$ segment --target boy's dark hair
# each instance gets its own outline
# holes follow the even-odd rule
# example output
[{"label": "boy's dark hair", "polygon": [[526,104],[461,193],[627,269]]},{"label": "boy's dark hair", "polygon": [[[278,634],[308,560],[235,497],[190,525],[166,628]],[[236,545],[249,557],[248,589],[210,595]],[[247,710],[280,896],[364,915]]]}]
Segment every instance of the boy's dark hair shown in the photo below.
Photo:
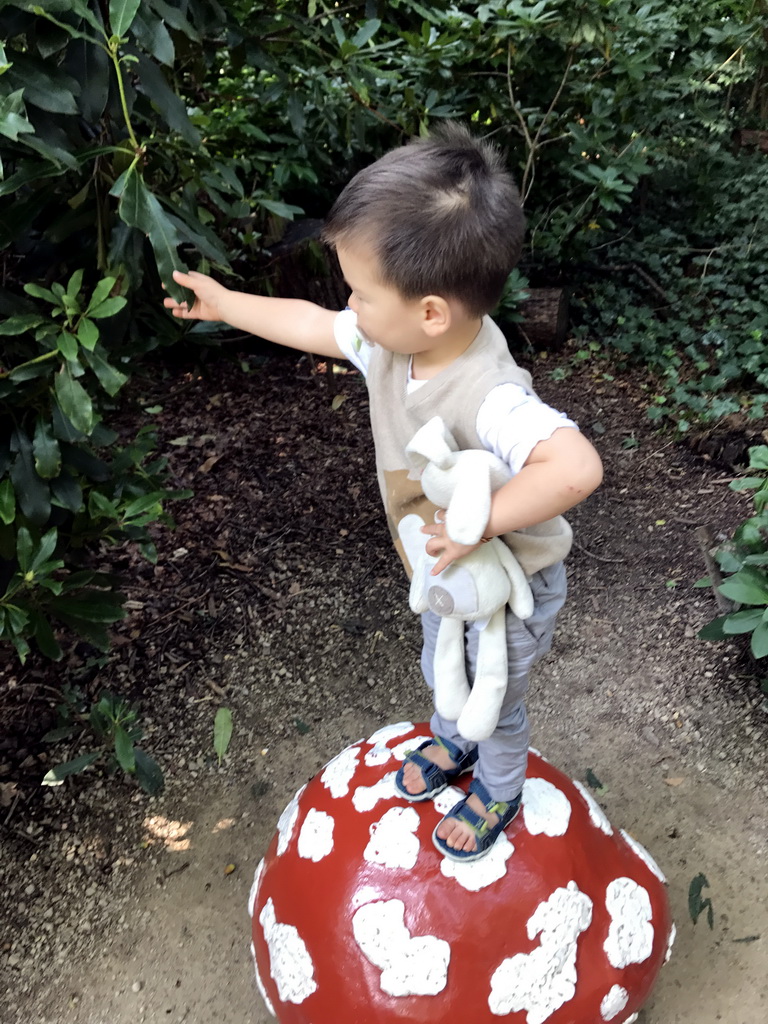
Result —
[{"label": "boy's dark hair", "polygon": [[425,138],[420,138],[390,152],[357,174],[338,196],[325,223],[324,237],[331,245],[363,243],[374,247],[383,281],[409,300],[433,293],[460,301],[470,316],[481,316],[496,307],[508,275],[520,257],[525,224],[518,191],[496,147],[471,135],[465,126],[449,122]]}]

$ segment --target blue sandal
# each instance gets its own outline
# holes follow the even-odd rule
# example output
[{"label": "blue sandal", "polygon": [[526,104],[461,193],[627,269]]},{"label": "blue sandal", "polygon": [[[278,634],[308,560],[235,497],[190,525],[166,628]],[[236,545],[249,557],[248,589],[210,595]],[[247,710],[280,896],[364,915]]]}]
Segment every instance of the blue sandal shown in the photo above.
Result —
[{"label": "blue sandal", "polygon": [[[451,742],[441,737],[437,736],[426,741],[413,751],[407,753],[402,766],[397,773],[394,785],[399,796],[410,802],[418,802],[431,799],[448,787],[453,780],[466,771],[470,770],[477,760],[478,752],[476,747],[465,754]],[[455,768],[443,769],[417,752],[432,745],[443,746],[455,764]],[[403,778],[404,768],[407,763],[412,763],[420,770],[426,789],[416,794],[409,793],[405,787]]]},{"label": "blue sandal", "polygon": [[[521,795],[510,802],[494,801],[479,779],[473,779],[469,787],[469,792],[477,795],[489,813],[495,813],[500,816],[498,823],[492,826],[481,816],[468,807],[466,797],[455,805],[441,821],[433,832],[433,842],[439,851],[451,860],[465,863],[479,860],[490,852],[497,838],[518,813],[521,803]],[[475,837],[476,850],[457,850],[449,846],[446,841],[437,835],[437,830],[442,822],[454,818],[471,829]]]}]

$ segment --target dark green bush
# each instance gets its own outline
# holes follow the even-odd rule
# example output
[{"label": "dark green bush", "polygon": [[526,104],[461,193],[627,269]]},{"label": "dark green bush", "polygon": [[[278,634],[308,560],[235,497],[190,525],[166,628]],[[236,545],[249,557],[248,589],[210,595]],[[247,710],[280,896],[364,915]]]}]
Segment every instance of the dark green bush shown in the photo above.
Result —
[{"label": "dark green bush", "polygon": [[324,0],[236,0],[225,7],[212,0],[46,0],[42,4],[5,3],[0,10],[0,159],[0,252],[3,260],[0,452],[0,637],[11,638],[24,657],[30,636],[49,654],[59,653],[49,616],[105,643],[105,625],[119,615],[120,601],[112,580],[80,575],[78,548],[102,539],[135,541],[152,555],[146,527],[163,514],[164,475],[146,432],[117,452],[108,420],[122,386],[148,351],[178,339],[179,327],[160,310],[160,283],[183,261],[269,291],[273,248],[286,219],[299,212],[318,218],[351,173],[399,141],[445,117],[461,117],[502,145],[522,187],[530,228],[525,273],[534,285],[553,277],[579,285],[585,332],[653,365],[660,377],[657,407],[680,423],[743,406],[759,414],[767,388],[764,350],[765,314],[753,284],[764,288],[766,180],[761,160],[731,153],[731,130],[764,127],[767,113],[765,0],[537,0],[498,0],[469,4],[356,0],[338,7]]}]

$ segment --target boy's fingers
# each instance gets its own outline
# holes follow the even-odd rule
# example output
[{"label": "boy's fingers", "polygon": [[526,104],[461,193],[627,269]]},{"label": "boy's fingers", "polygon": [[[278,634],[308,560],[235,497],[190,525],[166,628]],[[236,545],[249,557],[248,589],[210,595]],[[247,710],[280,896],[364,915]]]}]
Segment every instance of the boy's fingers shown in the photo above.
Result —
[{"label": "boy's fingers", "polygon": [[196,277],[201,277],[205,275],[200,275],[195,272],[184,273],[175,269],[172,276],[175,282],[185,287],[192,288],[193,286],[193,279]]}]

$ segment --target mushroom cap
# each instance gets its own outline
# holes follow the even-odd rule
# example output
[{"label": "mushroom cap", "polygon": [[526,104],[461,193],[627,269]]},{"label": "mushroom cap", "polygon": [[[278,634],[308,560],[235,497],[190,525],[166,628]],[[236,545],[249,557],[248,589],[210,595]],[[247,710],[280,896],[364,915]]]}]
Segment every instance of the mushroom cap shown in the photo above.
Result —
[{"label": "mushroom cap", "polygon": [[432,800],[409,804],[396,795],[392,780],[406,753],[431,735],[427,724],[397,723],[345,749],[297,793],[280,818],[278,830],[256,872],[249,903],[253,926],[253,952],[259,988],[270,1011],[284,1024],[447,1024],[461,1018],[484,1024],[505,1020],[513,1024],[625,1024],[644,1003],[669,952],[673,929],[663,874],[648,853],[626,833],[614,830],[592,795],[531,750],[521,811],[486,857],[470,865],[445,860],[432,844],[432,830],[468,787],[469,775]]}]

